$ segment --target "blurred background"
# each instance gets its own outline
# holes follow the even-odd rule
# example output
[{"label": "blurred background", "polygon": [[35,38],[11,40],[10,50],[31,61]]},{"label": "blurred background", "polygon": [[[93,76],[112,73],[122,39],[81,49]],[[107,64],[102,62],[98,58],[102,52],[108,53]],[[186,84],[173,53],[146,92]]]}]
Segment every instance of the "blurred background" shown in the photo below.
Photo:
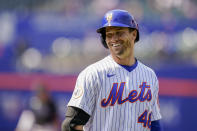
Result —
[{"label": "blurred background", "polygon": [[165,0],[163,1],[157,0],[83,0],[0,0],[0,131],[11,131],[15,130],[19,121],[22,111],[28,109],[31,99],[35,94],[35,83],[44,83],[56,104],[59,123],[65,118],[66,106],[70,98],[75,85],[76,78],[80,71],[90,64],[99,60],[109,54],[108,50],[104,48],[100,42],[99,35],[95,31],[101,24],[101,19],[106,11],[117,8],[127,10],[134,15],[139,25],[140,35],[140,40],[135,47],[135,53],[137,58],[144,63],[154,69],[159,78],[160,90],[160,102],[161,112],[163,117],[162,122],[165,131],[188,131],[197,130],[196,126],[197,108],[197,0]]}]

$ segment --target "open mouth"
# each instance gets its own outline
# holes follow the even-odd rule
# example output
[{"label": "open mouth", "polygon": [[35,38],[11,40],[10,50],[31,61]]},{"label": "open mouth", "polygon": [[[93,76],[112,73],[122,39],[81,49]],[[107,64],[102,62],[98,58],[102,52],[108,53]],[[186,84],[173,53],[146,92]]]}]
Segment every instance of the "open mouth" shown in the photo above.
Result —
[{"label": "open mouth", "polygon": [[117,47],[121,45],[122,44],[112,44],[113,47]]}]

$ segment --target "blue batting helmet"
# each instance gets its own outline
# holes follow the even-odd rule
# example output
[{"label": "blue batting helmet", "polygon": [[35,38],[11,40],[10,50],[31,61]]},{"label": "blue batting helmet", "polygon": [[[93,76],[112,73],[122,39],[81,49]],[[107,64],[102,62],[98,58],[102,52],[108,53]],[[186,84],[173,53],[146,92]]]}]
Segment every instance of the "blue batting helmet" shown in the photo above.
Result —
[{"label": "blue batting helmet", "polygon": [[98,30],[97,28],[97,33],[100,33],[101,35],[101,40],[104,46],[104,47],[108,48],[105,40],[105,27],[111,26],[120,27],[127,27],[132,29],[136,29],[137,31],[137,36],[135,42],[139,41],[139,31],[137,22],[135,21],[133,16],[127,11],[118,9],[114,10],[112,10],[106,13],[104,17],[103,16],[102,25]]}]

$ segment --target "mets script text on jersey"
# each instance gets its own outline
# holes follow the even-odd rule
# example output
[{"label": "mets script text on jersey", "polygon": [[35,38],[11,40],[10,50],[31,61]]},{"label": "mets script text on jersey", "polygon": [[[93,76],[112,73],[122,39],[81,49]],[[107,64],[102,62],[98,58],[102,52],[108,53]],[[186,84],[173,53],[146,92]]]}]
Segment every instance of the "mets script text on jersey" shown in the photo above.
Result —
[{"label": "mets script text on jersey", "polygon": [[[125,86],[125,82],[121,82],[119,88],[117,92],[117,90],[119,83],[113,83],[113,85],[111,89],[110,93],[107,99],[106,98],[102,99],[101,104],[102,107],[113,106],[116,102],[117,100],[118,104],[122,104],[127,101],[132,103],[137,101],[138,100],[142,102],[146,101],[144,100],[151,101],[152,97],[151,90],[149,85],[146,85],[146,82],[142,82],[142,84],[138,87],[142,89],[141,90],[139,94],[138,93],[136,90],[132,90],[129,94],[125,99],[122,99],[122,94]],[[148,89],[147,93],[145,94],[145,90],[147,87]],[[145,95],[144,97],[144,93]]]}]

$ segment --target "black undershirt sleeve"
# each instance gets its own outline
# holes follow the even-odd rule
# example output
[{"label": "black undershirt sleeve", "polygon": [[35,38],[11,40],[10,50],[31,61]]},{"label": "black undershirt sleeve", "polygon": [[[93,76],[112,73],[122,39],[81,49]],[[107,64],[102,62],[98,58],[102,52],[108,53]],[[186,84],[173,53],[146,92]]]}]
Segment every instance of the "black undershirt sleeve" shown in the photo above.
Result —
[{"label": "black undershirt sleeve", "polygon": [[74,127],[77,125],[85,125],[88,121],[90,117],[90,115],[86,113],[86,112],[79,108],[70,106],[68,108],[67,106],[66,119],[63,121],[62,126],[62,131],[77,131],[79,130],[75,130]]}]

